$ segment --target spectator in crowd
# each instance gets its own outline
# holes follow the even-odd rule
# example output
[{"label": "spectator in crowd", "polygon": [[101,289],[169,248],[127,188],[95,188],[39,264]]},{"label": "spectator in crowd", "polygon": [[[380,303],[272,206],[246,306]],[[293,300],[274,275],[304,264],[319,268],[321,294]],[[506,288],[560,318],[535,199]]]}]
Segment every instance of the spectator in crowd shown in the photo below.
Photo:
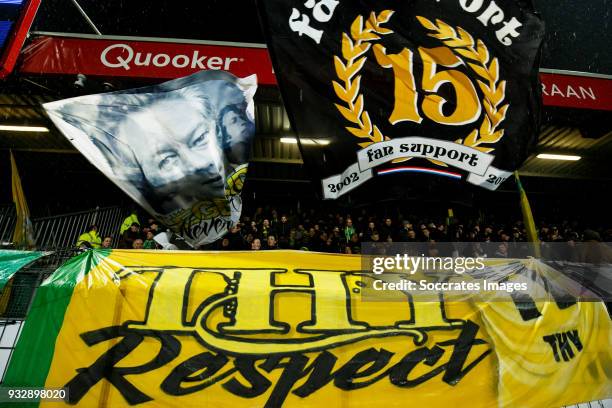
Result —
[{"label": "spectator in crowd", "polygon": [[298,248],[302,246],[305,230],[303,225],[301,224],[300,223],[297,227],[292,229],[290,235],[290,248]]},{"label": "spectator in crowd", "polygon": [[585,262],[598,265],[602,263],[607,264],[612,262],[612,248],[604,244],[601,244],[601,235],[597,232],[590,229],[584,230],[584,242],[578,250],[576,255],[578,262]]},{"label": "spectator in crowd", "polygon": [[268,236],[273,233],[272,227],[268,219],[264,219],[261,228],[261,233],[260,235],[262,239],[267,240]]},{"label": "spectator in crowd", "polygon": [[428,242],[429,241],[431,237],[430,238],[431,233],[429,229],[423,225],[421,229],[421,232],[422,236],[421,241],[426,242]]},{"label": "spectator in crowd", "polygon": [[230,227],[230,231],[225,236],[228,240],[229,249],[236,250],[241,250],[245,248],[245,238],[242,237],[240,224]]},{"label": "spectator in crowd", "polygon": [[386,218],[384,222],[384,225],[381,227],[379,232],[381,241],[385,242],[389,242],[394,240],[395,236],[395,233],[393,225],[392,220],[391,218]]},{"label": "spectator in crowd", "polygon": [[275,231],[278,236],[278,244],[279,248],[289,248],[289,241],[291,230],[291,226],[286,215],[282,215],[279,222],[275,225]]},{"label": "spectator in crowd", "polygon": [[369,222],[365,231],[360,234],[362,240],[368,242],[372,241],[372,235],[377,232],[376,227],[374,222]]},{"label": "spectator in crowd", "polygon": [[278,249],[277,241],[275,236],[271,234],[267,236],[267,243],[266,248],[267,250],[271,250]]},{"label": "spectator in crowd", "polygon": [[361,244],[358,236],[357,233],[354,233],[351,238],[345,249],[345,253],[350,254],[360,254],[361,252]]},{"label": "spectator in crowd", "polygon": [[408,221],[407,220],[402,223],[402,227],[398,232],[397,237],[399,242],[409,242],[409,238],[408,236],[410,231],[412,231],[412,224]]},{"label": "spectator in crowd", "polygon": [[252,243],[255,238],[253,235],[253,234],[250,233],[246,235],[244,245],[244,249],[246,249],[251,248],[252,244]]},{"label": "spectator in crowd", "polygon": [[228,238],[222,238],[220,242],[220,246],[219,249],[222,250],[230,250],[230,242]]},{"label": "spectator in crowd", "polygon": [[144,243],[142,239],[141,238],[137,238],[133,240],[132,244],[132,248],[135,249],[143,249],[144,245]]},{"label": "spectator in crowd", "polygon": [[271,225],[275,231],[277,226],[279,222],[279,220],[278,213],[276,209],[272,209],[271,212]]},{"label": "spectator in crowd", "polygon": [[107,236],[102,240],[101,247],[107,249],[113,248],[112,247],[112,237],[108,236]]},{"label": "spectator in crowd", "polygon": [[134,221],[129,228],[130,229],[125,230],[121,237],[120,248],[133,248],[134,241],[139,238],[142,242],[142,237],[140,229],[140,225]]},{"label": "spectator in crowd", "polygon": [[249,228],[247,231],[253,235],[256,236],[258,236],[259,232],[258,231],[257,224],[255,221],[251,221],[250,224]]},{"label": "spectator in crowd", "polygon": [[124,220],[120,228],[120,235],[121,235],[127,230],[135,223],[139,224],[140,226],[140,222],[137,215],[137,209],[133,206],[130,211],[130,213]]},{"label": "spectator in crowd", "polygon": [[494,256],[496,258],[508,258],[509,254],[508,249],[508,243],[506,242],[499,242],[497,246],[497,250],[495,251]]},{"label": "spectator in crowd", "polygon": [[97,225],[90,225],[87,229],[87,231],[79,236],[77,241],[76,246],[80,248],[87,249],[94,248],[92,249],[100,248],[102,240],[101,239],[97,232]]},{"label": "spectator in crowd", "polygon": [[254,238],[251,244],[251,250],[261,250],[261,240],[258,238]]},{"label": "spectator in crowd", "polygon": [[258,207],[256,210],[252,221],[256,224],[260,224],[263,219],[263,207]]},{"label": "spectator in crowd", "polygon": [[442,224],[438,224],[438,225],[435,229],[435,233],[434,238],[440,241],[442,240],[446,240],[449,236],[448,235],[448,230],[446,225]]},{"label": "spectator in crowd", "polygon": [[343,243],[342,238],[340,232],[340,228],[336,225],[332,230],[332,231],[328,239],[327,246],[327,250],[324,252],[339,253],[343,253]]},{"label": "spectator in crowd", "polygon": [[345,242],[347,242],[347,243],[351,241],[353,235],[357,232],[353,225],[353,223],[352,219],[348,218],[346,222],[346,227],[345,225],[344,232]]},{"label": "spectator in crowd", "polygon": [[146,234],[146,238],[143,244],[143,248],[146,249],[157,249],[157,244],[154,239],[154,235],[152,231],[150,229]]}]

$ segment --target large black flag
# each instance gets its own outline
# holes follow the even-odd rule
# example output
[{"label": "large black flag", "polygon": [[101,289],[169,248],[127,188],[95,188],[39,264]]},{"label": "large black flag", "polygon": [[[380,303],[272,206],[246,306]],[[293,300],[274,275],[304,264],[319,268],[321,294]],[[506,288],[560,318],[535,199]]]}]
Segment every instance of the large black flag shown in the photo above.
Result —
[{"label": "large black flag", "polygon": [[336,198],[377,175],[409,171],[432,173],[459,179],[494,190],[523,162],[537,139],[541,101],[538,74],[538,59],[544,27],[529,1],[511,0],[350,0],[260,0],[260,7],[276,73],[287,110],[298,134],[304,159],[314,177],[322,180],[324,198]]}]

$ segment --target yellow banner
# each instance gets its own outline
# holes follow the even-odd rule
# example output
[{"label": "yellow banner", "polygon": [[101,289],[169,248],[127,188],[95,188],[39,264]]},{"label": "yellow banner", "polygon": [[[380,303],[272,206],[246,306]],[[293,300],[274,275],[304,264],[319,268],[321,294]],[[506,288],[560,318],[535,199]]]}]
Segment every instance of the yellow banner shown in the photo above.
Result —
[{"label": "yellow banner", "polygon": [[[67,387],[71,403],[85,407],[332,407],[454,407],[557,407],[612,396],[612,328],[603,303],[575,303],[535,302],[527,313],[508,296],[508,302],[448,302],[441,296],[439,302],[420,302],[398,291],[397,298],[365,302],[360,293],[369,280],[362,275],[359,256],[319,254],[289,251],[213,253],[155,251],[93,251],[95,262],[85,261],[65,312],[44,386],[48,388]],[[537,274],[538,261],[524,261]]]}]

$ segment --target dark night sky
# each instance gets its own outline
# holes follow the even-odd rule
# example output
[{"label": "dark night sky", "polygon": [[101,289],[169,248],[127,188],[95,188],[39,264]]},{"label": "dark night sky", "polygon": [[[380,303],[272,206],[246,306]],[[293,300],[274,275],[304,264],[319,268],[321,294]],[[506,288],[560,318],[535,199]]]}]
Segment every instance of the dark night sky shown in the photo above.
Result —
[{"label": "dark night sky", "polygon": [[[233,41],[264,43],[257,15],[255,0],[241,0],[237,1],[217,0],[183,1],[157,0],[78,0],[82,7],[87,12],[103,34]],[[542,67],[612,74],[612,48],[609,44],[610,0],[534,0],[547,25],[547,38],[544,49]],[[43,0],[33,30],[46,31],[92,33],[91,29],[86,23],[70,0]]]},{"label": "dark night sky", "polygon": [[[263,36],[260,29],[255,2],[254,0],[224,1],[217,0],[185,1],[152,0],[77,0],[103,34],[212,40],[251,42],[264,43]],[[93,33],[70,0],[44,0],[32,30],[67,32]]]}]

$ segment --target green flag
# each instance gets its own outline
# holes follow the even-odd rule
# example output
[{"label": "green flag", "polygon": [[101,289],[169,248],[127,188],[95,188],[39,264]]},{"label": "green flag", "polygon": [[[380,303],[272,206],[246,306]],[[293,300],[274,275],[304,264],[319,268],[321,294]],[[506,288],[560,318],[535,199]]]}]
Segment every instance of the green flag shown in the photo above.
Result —
[{"label": "green flag", "polygon": [[9,279],[19,270],[23,267],[44,255],[44,252],[32,251],[1,250],[0,250],[0,291],[2,290]]}]

